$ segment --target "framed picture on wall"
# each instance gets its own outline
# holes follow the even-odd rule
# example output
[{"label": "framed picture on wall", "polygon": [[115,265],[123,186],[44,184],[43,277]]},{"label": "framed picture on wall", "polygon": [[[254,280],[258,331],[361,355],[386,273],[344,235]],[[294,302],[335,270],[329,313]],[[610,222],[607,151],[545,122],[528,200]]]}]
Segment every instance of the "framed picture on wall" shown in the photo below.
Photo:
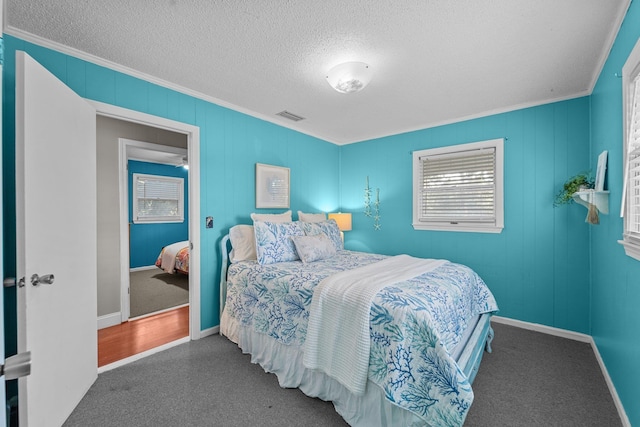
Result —
[{"label": "framed picture on wall", "polygon": [[595,180],[595,191],[603,191],[604,189],[605,176],[607,164],[608,151],[606,150],[600,154],[598,158],[597,169]]},{"label": "framed picture on wall", "polygon": [[288,168],[256,163],[256,208],[290,208],[290,169]]}]

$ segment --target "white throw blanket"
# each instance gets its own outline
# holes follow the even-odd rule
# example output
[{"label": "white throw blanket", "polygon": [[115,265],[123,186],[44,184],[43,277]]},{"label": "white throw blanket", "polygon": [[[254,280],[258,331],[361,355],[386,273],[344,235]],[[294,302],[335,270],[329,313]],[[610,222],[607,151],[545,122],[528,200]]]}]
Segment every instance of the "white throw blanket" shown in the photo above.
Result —
[{"label": "white throw blanket", "polygon": [[161,267],[165,272],[173,274],[175,271],[175,266],[177,253],[182,249],[189,246],[189,241],[182,241],[167,246],[163,249],[161,261]]},{"label": "white throw blanket", "polygon": [[386,286],[413,278],[430,271],[447,262],[447,260],[422,259],[404,255],[399,255],[366,266],[338,273],[322,280],[315,289],[312,299],[304,352],[304,364],[307,368],[320,370],[338,381],[357,396],[364,393],[367,381],[370,350],[369,315],[372,302],[377,292]]}]

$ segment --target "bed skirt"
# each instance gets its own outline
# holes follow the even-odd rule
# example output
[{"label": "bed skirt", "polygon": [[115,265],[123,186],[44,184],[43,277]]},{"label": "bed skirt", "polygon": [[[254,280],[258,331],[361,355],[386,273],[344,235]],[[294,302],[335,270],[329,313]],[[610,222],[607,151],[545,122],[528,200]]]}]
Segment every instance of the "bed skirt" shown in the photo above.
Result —
[{"label": "bed skirt", "polygon": [[308,396],[332,402],[336,410],[349,425],[356,427],[389,427],[393,426],[428,427],[426,421],[415,414],[397,406],[385,399],[384,391],[377,385],[369,380],[364,394],[359,396],[354,395],[345,387],[337,381],[320,372],[306,369],[303,364],[304,354],[300,347],[283,345],[263,334],[257,333],[248,328],[243,327],[224,311],[222,316],[220,333],[238,345],[244,354],[251,354],[251,363],[257,363],[267,372],[276,374],[280,386],[284,388],[298,388]]}]

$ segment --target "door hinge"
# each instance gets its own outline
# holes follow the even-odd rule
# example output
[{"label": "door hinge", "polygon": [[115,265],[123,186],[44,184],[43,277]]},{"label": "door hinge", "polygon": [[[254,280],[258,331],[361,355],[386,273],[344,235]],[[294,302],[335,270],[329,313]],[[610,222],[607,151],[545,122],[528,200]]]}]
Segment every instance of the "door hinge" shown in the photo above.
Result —
[{"label": "door hinge", "polygon": [[25,281],[25,277],[20,278],[17,282],[15,277],[8,277],[3,280],[3,287],[7,288],[16,286],[16,284],[20,287],[24,287]]},{"label": "door hinge", "polygon": [[26,352],[17,354],[6,359],[4,365],[0,366],[0,376],[4,375],[6,380],[11,380],[30,375],[31,367],[31,355],[30,350]]}]

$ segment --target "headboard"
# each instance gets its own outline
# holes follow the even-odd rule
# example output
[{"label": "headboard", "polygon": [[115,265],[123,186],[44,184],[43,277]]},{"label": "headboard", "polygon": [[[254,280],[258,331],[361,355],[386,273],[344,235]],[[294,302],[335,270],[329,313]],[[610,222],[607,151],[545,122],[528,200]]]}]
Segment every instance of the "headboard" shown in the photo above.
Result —
[{"label": "headboard", "polygon": [[226,300],[227,284],[226,280],[228,266],[229,264],[229,248],[228,250],[229,234],[223,236],[220,242],[221,258],[221,265],[220,288],[220,310],[219,314],[221,320],[224,308]]}]

